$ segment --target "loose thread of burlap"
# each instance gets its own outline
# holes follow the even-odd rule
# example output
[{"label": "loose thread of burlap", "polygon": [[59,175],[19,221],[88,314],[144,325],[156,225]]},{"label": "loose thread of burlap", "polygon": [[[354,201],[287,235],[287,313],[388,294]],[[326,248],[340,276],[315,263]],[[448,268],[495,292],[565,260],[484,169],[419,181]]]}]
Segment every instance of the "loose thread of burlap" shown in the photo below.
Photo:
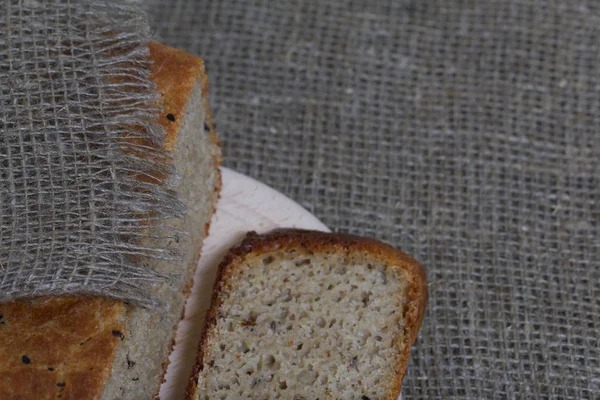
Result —
[{"label": "loose thread of burlap", "polygon": [[180,254],[174,245],[183,233],[167,226],[164,221],[183,216],[184,206],[167,181],[174,177],[169,157],[162,149],[163,128],[155,122],[157,117],[155,86],[149,78],[151,63],[147,46],[150,34],[144,14],[136,4],[58,0],[5,1],[0,4],[0,302],[41,295],[85,294],[111,296],[147,306],[155,304],[151,286],[174,277],[160,273],[155,266],[161,262],[178,260]]}]

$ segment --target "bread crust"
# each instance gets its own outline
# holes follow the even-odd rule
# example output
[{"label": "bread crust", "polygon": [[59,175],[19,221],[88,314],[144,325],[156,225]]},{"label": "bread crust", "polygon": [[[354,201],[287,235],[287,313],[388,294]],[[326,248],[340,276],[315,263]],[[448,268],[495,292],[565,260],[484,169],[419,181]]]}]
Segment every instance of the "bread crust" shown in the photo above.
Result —
[{"label": "bread crust", "polygon": [[[52,296],[28,300],[21,300],[0,305],[0,398],[5,399],[53,399],[57,398],[94,399],[101,397],[120,343],[128,338],[125,326],[129,305],[119,300],[95,296]],[[206,99],[208,81],[202,60],[179,50],[154,42],[149,42],[150,58],[154,61],[150,78],[156,85],[156,90],[160,93],[159,104],[162,110],[157,120],[165,129],[164,146],[166,150],[173,150],[187,104],[194,84],[199,81]],[[205,99],[206,122],[210,132],[210,138],[214,145],[220,146],[208,105]],[[214,161],[218,176],[214,189],[218,194],[221,187],[221,178],[218,168],[222,162],[220,152]],[[193,283],[189,282],[184,291],[188,297]],[[163,378],[168,363],[166,359],[163,365]],[[199,257],[201,247],[198,243],[196,262]],[[204,228],[208,234],[210,218]],[[27,356],[28,363],[23,362],[23,356]]]},{"label": "bread crust", "polygon": [[[150,57],[153,61],[150,78],[156,85],[156,91],[160,93],[159,106],[162,110],[157,121],[165,128],[166,132],[164,139],[164,148],[169,151],[173,150],[179,130],[180,130],[186,105],[189,101],[194,84],[199,80],[204,94],[203,98],[207,100],[208,87],[208,81],[203,60],[184,51],[167,46],[152,40],[148,45],[150,52]],[[206,122],[210,130],[210,137],[213,144],[220,146],[210,110],[206,100],[204,106],[206,117]],[[215,162],[216,167],[221,165],[221,155]]]},{"label": "bread crust", "polygon": [[405,271],[408,278],[408,296],[409,300],[405,314],[406,326],[401,360],[405,360],[396,366],[396,373],[385,400],[396,400],[400,393],[402,380],[406,372],[409,357],[410,347],[415,341],[423,320],[428,298],[428,286],[426,280],[426,272],[418,262],[398,249],[376,240],[347,234],[295,229],[280,229],[261,235],[250,231],[241,243],[229,250],[219,265],[210,308],[206,315],[205,325],[197,354],[197,360],[195,364],[186,389],[186,399],[193,399],[197,389],[199,376],[204,366],[204,352],[209,341],[213,338],[217,320],[217,312],[221,305],[220,291],[229,284],[235,270],[249,254],[258,257],[276,250],[297,247],[302,247],[314,253],[323,252],[347,253],[364,252],[374,257],[384,260],[390,265]]},{"label": "bread crust", "polygon": [[122,302],[102,297],[45,297],[29,300],[20,300],[0,305],[0,313],[3,323],[0,327],[0,399],[54,399],[58,397],[84,399],[94,398],[103,389],[103,380],[107,377],[112,364],[113,354],[119,343],[124,337],[124,306]]}]

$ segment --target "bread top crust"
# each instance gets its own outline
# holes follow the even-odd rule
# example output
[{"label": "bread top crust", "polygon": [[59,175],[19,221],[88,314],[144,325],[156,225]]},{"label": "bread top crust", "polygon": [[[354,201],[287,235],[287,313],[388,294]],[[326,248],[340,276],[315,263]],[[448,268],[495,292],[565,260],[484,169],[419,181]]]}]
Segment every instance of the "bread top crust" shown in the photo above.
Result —
[{"label": "bread top crust", "polygon": [[4,399],[54,399],[61,395],[66,398],[94,398],[102,389],[102,382],[98,379],[107,375],[112,363],[113,354],[119,342],[124,336],[123,318],[124,314],[124,306],[122,302],[100,297],[44,297],[31,300],[21,300],[0,305],[0,355],[0,397]]},{"label": "bread top crust", "polygon": [[[28,300],[21,300],[0,305],[0,385],[0,399],[33,399],[37,400],[58,398],[93,399],[100,397],[114,361],[116,351],[120,342],[129,339],[125,327],[128,306],[123,301],[95,296],[54,296]],[[203,89],[207,91],[207,79],[204,73],[203,61],[184,52],[152,41],[149,45],[152,61],[151,80],[155,83],[160,94],[159,104],[162,109],[157,121],[166,129],[164,146],[168,151],[173,149],[187,103],[191,95],[193,85],[200,77]],[[216,135],[211,123],[211,138],[217,143]],[[174,115],[174,122],[168,114]]]},{"label": "bread top crust", "polygon": [[408,280],[408,304],[405,316],[406,330],[401,359],[405,361],[396,367],[395,379],[390,385],[388,400],[396,400],[400,393],[402,380],[406,372],[410,349],[416,338],[422,323],[428,299],[428,289],[425,270],[416,260],[389,245],[376,240],[347,234],[295,229],[279,229],[260,236],[254,232],[249,232],[243,241],[228,252],[218,267],[217,279],[213,292],[212,303],[207,315],[203,334],[197,355],[197,361],[193,369],[186,391],[186,399],[194,399],[198,384],[198,379],[203,367],[204,350],[207,344],[211,340],[216,323],[216,317],[220,304],[218,293],[228,285],[235,269],[242,264],[247,256],[260,257],[276,250],[297,247],[302,247],[313,253],[323,252],[349,254],[361,252],[386,263],[405,272]]},{"label": "bread top crust", "polygon": [[153,41],[148,44],[150,52],[150,57],[153,61],[151,79],[157,85],[157,91],[160,95],[158,100],[161,111],[158,120],[165,129],[164,148],[169,151],[173,150],[182,121],[186,105],[189,100],[194,85],[200,76],[202,89],[206,94],[208,81],[205,74],[204,61],[181,50],[168,47],[157,42]]}]

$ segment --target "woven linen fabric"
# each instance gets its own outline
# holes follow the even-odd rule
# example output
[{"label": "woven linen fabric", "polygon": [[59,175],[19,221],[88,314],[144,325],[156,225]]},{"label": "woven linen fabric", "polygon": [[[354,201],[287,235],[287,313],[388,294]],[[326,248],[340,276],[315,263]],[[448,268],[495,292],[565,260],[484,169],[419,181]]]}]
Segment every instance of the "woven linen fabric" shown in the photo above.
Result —
[{"label": "woven linen fabric", "polygon": [[317,215],[334,230],[377,237],[415,256],[428,270],[430,300],[403,384],[403,399],[582,399],[600,396],[600,205],[600,9],[597,1],[347,1],[319,1],[301,0],[261,1],[221,0],[159,2],[147,0],[157,32],[164,42],[205,58],[211,85],[211,104],[224,146],[225,164],[279,189]]},{"label": "woven linen fabric", "polygon": [[0,302],[37,295],[84,294],[99,294],[133,301],[143,305],[153,305],[152,284],[172,277],[164,276],[151,267],[160,261],[177,259],[177,249],[165,245],[160,239],[182,234],[166,228],[162,220],[182,216],[183,206],[168,184],[160,185],[158,181],[170,178],[169,156],[161,150],[164,129],[154,121],[158,117],[148,55],[149,26],[138,4],[123,5],[114,1],[101,2],[58,0],[0,1]]}]

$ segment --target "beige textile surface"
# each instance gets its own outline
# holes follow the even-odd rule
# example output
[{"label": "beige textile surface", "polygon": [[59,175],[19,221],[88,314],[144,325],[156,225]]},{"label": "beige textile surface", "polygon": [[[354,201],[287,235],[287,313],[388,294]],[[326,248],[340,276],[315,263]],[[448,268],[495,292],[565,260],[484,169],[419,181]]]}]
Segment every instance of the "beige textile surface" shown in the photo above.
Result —
[{"label": "beige textile surface", "polygon": [[600,7],[596,1],[358,1],[147,0],[154,28],[166,44],[179,47],[206,60],[217,127],[224,144],[225,165],[267,183],[301,203],[334,230],[377,237],[399,247],[422,262],[429,274],[430,300],[422,330],[412,352],[403,390],[404,399],[575,399],[592,398],[600,394],[600,334],[600,134]]}]

